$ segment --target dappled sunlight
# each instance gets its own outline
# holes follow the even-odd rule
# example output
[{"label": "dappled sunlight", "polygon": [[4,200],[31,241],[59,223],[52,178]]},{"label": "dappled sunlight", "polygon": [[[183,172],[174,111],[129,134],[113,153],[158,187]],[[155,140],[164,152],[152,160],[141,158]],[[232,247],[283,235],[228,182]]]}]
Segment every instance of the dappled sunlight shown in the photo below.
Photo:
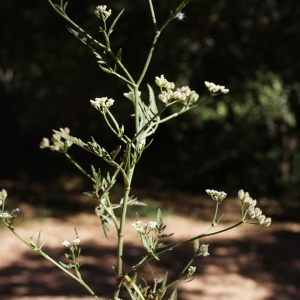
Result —
[{"label": "dappled sunlight", "polygon": [[[294,299],[299,292],[300,269],[299,258],[300,224],[289,220],[284,214],[288,208],[279,208],[278,203],[274,222],[267,229],[260,226],[245,224],[219,235],[210,236],[200,240],[200,244],[210,244],[208,257],[198,257],[193,265],[197,267],[194,280],[188,283],[178,284],[180,299],[192,300],[201,299],[208,300],[218,299],[231,300],[248,299],[255,300],[280,299]],[[58,261],[66,261],[64,255],[65,249],[61,243],[65,240],[73,240],[75,236],[74,227],[78,232],[81,242],[82,251],[80,259],[85,261],[81,268],[82,276],[102,299],[109,299],[115,282],[112,266],[115,265],[117,235],[114,229],[110,226],[109,239],[105,239],[99,218],[85,210],[70,210],[63,205],[58,213],[56,209],[51,209],[31,203],[30,197],[25,204],[24,199],[15,198],[10,200],[10,204],[20,203],[19,207],[24,210],[15,223],[15,229],[28,241],[34,232],[41,230],[41,241],[45,240],[44,251]],[[0,233],[2,257],[5,257],[0,262],[0,294],[7,299],[49,299],[53,300],[76,299],[88,299],[86,291],[78,284],[51,264],[26,247],[2,225]],[[169,240],[177,243],[202,233],[210,227],[209,219],[213,217],[213,209],[210,198],[199,196],[167,195],[167,193],[148,196],[145,192],[135,191],[140,200],[148,201],[152,206],[155,198],[160,200],[159,204],[162,208],[164,222],[167,226],[165,233],[176,233]],[[193,251],[192,243],[174,250],[162,256],[160,262],[151,262],[154,272],[161,277],[169,270],[169,281],[174,280],[181,271]],[[124,262],[125,268],[134,266],[146,253],[142,247],[136,231],[131,224],[137,219],[133,216],[127,220],[126,226]],[[222,230],[239,220],[239,200],[228,198],[221,204],[220,213],[226,213],[214,231]],[[152,283],[148,268],[144,266],[140,272],[138,282],[143,285]],[[73,197],[72,207],[83,207],[87,200],[81,194]],[[140,217],[142,224],[156,220],[151,216]],[[169,211],[163,208],[170,206]],[[44,204],[50,203],[46,199]],[[293,207],[293,211],[300,209]],[[194,215],[197,208],[197,217]],[[90,202],[87,207],[92,207]]]}]

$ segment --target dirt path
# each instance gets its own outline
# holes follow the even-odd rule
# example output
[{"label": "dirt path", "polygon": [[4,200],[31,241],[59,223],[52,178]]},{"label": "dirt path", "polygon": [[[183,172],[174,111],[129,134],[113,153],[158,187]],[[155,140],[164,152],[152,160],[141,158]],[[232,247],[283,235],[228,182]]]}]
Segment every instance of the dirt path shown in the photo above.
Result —
[{"label": "dirt path", "polygon": [[[297,213],[289,218],[282,218],[282,214],[287,212],[281,209],[280,214],[273,204],[265,214],[271,214],[274,220],[271,227],[265,228],[258,226],[244,225],[222,234],[206,238],[199,242],[210,245],[210,257],[199,257],[195,264],[197,277],[191,282],[178,285],[180,300],[269,300],[273,299],[284,300],[300,299],[300,223],[295,220]],[[42,240],[46,241],[43,250],[57,260],[65,261],[64,248],[61,244],[63,240],[72,241],[75,237],[73,228],[77,229],[81,240],[83,264],[82,275],[96,293],[106,299],[110,297],[114,282],[111,266],[115,265],[116,241],[115,234],[112,227],[108,240],[103,235],[101,226],[97,217],[84,211],[65,214],[31,204],[19,204],[23,214],[16,222],[15,227],[19,234],[29,241],[34,231],[42,230]],[[22,244],[1,223],[0,228],[0,255],[0,299],[10,300],[41,299],[49,300],[84,299],[92,299],[83,288],[55,267]],[[212,212],[210,204],[205,205],[209,198],[201,199],[201,206],[198,197],[188,197],[184,199],[184,210],[181,202],[172,198],[172,209],[180,216],[170,215],[164,217],[164,222],[167,226],[166,232],[176,232],[172,241],[179,242],[203,232],[211,225],[208,220]],[[193,252],[191,244],[186,247],[174,250],[152,266],[158,275],[162,276],[168,268],[170,281],[180,272]],[[136,237],[136,233],[130,224],[134,219],[127,222],[126,249],[124,260],[126,267],[134,266],[145,253],[140,246],[140,242]],[[230,199],[224,205],[225,217],[217,229],[220,230],[233,224],[240,217],[237,213],[239,204],[236,199]],[[140,275],[150,282],[147,269],[143,269]],[[165,206],[169,206],[167,195],[159,195]],[[142,222],[148,222],[150,218],[141,218]],[[298,208],[290,208],[294,213],[298,212]],[[10,199],[13,204],[21,199]],[[182,195],[176,196],[182,200]],[[152,197],[145,199],[151,201]],[[199,212],[195,207],[200,208]]]}]

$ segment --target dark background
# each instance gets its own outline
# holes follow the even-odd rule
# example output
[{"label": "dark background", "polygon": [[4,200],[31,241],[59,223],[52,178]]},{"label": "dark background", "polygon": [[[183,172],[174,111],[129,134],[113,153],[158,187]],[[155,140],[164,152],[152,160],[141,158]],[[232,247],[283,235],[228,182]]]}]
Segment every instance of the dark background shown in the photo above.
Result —
[{"label": "dark background", "polygon": [[[177,85],[188,85],[204,98],[208,95],[203,81],[211,81],[231,89],[229,94],[214,98],[193,111],[162,125],[155,134],[153,143],[145,153],[136,170],[135,187],[145,187],[150,190],[179,190],[192,193],[203,193],[205,188],[224,190],[233,196],[240,187],[251,192],[254,197],[273,196],[297,199],[299,195],[300,161],[299,141],[300,43],[300,3],[296,0],[285,1],[250,0],[246,1],[222,0],[206,1],[194,0],[185,8],[186,18],[182,21],[173,20],[163,33],[159,41],[141,91],[147,96],[146,83],[154,84],[154,77],[162,74]],[[116,78],[101,71],[91,51],[66,30],[67,23],[53,11],[46,0],[1,1],[0,8],[1,39],[0,56],[0,179],[27,182],[45,182],[59,184],[79,174],[59,153],[39,149],[39,143],[43,137],[50,137],[53,129],[69,126],[72,134],[86,141],[92,136],[109,151],[116,148],[118,141],[105,126],[101,116],[89,103],[89,99],[106,96],[117,101],[111,110],[127,131],[133,126],[132,108],[122,94],[127,91],[127,87]],[[121,47],[123,51],[123,62],[136,79],[140,73],[154,35],[154,31],[147,1],[82,1],[70,0],[67,11],[72,19],[96,38],[101,39],[98,29],[100,23],[93,13],[95,6],[106,3],[112,10],[111,20],[125,7],[125,11],[112,34],[112,47],[115,52]],[[70,153],[88,169],[91,163],[106,170],[105,163],[73,145]],[[153,0],[159,25],[164,21],[180,2]]]}]

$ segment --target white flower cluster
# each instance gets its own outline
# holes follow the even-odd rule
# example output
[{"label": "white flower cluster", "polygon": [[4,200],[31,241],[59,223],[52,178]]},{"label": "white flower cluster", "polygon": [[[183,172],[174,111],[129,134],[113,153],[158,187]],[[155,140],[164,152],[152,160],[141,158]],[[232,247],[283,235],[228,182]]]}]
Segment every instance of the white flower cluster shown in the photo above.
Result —
[{"label": "white flower cluster", "polygon": [[187,274],[188,277],[192,276],[195,272],[196,271],[196,267],[192,266],[191,265],[188,269],[188,276]]},{"label": "white flower cluster", "polygon": [[[70,148],[73,143],[69,141],[62,141],[60,136],[57,134],[53,134],[51,140],[53,144],[51,146],[49,139],[47,138],[43,138],[42,142],[40,144],[40,148],[50,148],[50,150],[55,151],[61,152],[65,152]],[[69,134],[70,132],[69,128],[65,127],[67,128],[60,128],[60,131],[63,133]]]},{"label": "white flower cluster", "polygon": [[0,213],[0,218],[4,219],[8,219],[12,218],[12,215],[6,211],[4,211]]},{"label": "white flower cluster", "polygon": [[131,224],[138,232],[142,234],[142,233],[146,233],[148,230],[148,232],[156,228],[157,224],[157,222],[151,221],[147,224],[145,224],[142,228],[141,225],[141,221],[138,220],[136,221]]},{"label": "white flower cluster", "polygon": [[227,195],[225,192],[221,191],[219,191],[207,189],[206,192],[209,196],[210,195],[213,200],[217,203],[219,203],[225,199]]},{"label": "white flower cluster", "polygon": [[238,193],[238,197],[241,201],[244,205],[244,203],[248,203],[249,205],[249,207],[245,216],[245,218],[248,213],[248,215],[251,219],[256,217],[260,225],[265,226],[270,226],[271,222],[271,218],[266,218],[266,216],[262,214],[262,210],[260,208],[256,207],[257,201],[251,198],[248,192],[244,192],[243,190],[239,190]]},{"label": "white flower cluster", "polygon": [[168,80],[164,78],[164,74],[159,77],[155,77],[155,82],[161,89],[161,94],[158,95],[159,101],[160,99],[163,103],[167,104],[172,100],[186,104],[192,104],[196,102],[198,100],[199,96],[196,92],[192,90],[187,86],[186,86],[179,88],[178,87],[176,91],[173,91],[175,87],[175,85],[173,82],[169,82]]},{"label": "white flower cluster", "polygon": [[[123,95],[127,98],[132,101],[134,101],[134,93],[132,92],[128,92],[130,93],[124,93]],[[140,98],[141,93],[142,92],[138,91],[138,95]]]},{"label": "white flower cluster", "polygon": [[15,209],[10,212],[10,213],[6,211],[0,212],[0,219],[3,219],[5,223],[6,222],[11,225],[14,221],[16,217],[20,214],[21,210],[18,208]]},{"label": "white flower cluster", "polygon": [[106,11],[107,6],[105,5],[99,5],[101,6],[97,6],[95,10],[95,14],[96,16],[104,21],[111,15],[111,10]]},{"label": "white flower cluster", "polygon": [[221,93],[225,94],[229,92],[229,89],[226,89],[225,86],[215,85],[214,83],[205,81],[204,84],[205,82],[205,84],[212,96],[214,96]]},{"label": "white flower cluster", "polygon": [[168,80],[164,78],[164,75],[159,76],[161,77],[156,76],[155,78],[155,82],[159,87],[164,88],[168,90],[170,89],[174,89],[175,88],[175,84],[173,82],[169,82]]},{"label": "white flower cluster", "polygon": [[[80,243],[80,239],[79,238],[75,238],[77,239],[73,240],[73,246],[78,246]],[[63,246],[68,247],[69,247],[70,243],[66,240],[62,243]]]},{"label": "white flower cluster", "polygon": [[208,253],[208,250],[209,244],[204,244],[202,245],[201,246],[199,250],[200,255],[205,256],[211,255]]},{"label": "white flower cluster", "polygon": [[110,107],[114,104],[114,100],[112,99],[108,99],[107,97],[103,97],[101,98],[95,98],[95,100],[90,100],[91,105],[98,110],[105,112]]},{"label": "white flower cluster", "polygon": [[177,89],[173,94],[173,98],[180,102],[185,102],[194,103],[198,100],[199,96],[195,91],[189,90],[191,89],[187,86],[183,86],[185,87],[177,88]]}]

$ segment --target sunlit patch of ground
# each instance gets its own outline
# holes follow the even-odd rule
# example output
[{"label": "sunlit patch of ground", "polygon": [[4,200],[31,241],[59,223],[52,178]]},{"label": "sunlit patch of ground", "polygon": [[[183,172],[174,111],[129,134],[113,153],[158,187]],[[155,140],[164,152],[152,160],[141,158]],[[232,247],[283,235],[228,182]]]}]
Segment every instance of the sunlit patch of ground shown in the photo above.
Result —
[{"label": "sunlit patch of ground", "polygon": [[[299,207],[293,203],[289,206],[281,206],[277,203],[265,199],[258,204],[266,214],[273,216],[273,224],[267,228],[245,224],[225,233],[205,238],[199,242],[210,245],[210,255],[206,257],[199,257],[193,265],[197,266],[196,277],[192,282],[178,284],[179,299],[188,300],[291,300],[298,299],[300,294],[300,234]],[[65,261],[64,253],[65,249],[61,244],[65,239],[71,241],[75,238],[74,227],[78,232],[81,240],[83,264],[82,275],[96,293],[101,296],[101,300],[110,299],[115,279],[111,267],[115,265],[116,245],[116,234],[111,226],[108,240],[104,237],[99,219],[92,213],[94,204],[90,204],[90,199],[76,193],[59,196],[52,191],[53,197],[68,204],[54,207],[45,200],[42,204],[38,204],[39,192],[35,191],[33,199],[14,196],[8,199],[8,207],[21,207],[22,215],[16,220],[15,228],[22,237],[29,241],[33,233],[41,230],[41,239],[46,241],[43,250],[57,260]],[[83,288],[49,262],[40,257],[19,241],[2,223],[0,229],[0,254],[0,299],[15,300],[43,300],[92,299]],[[161,194],[144,197],[147,192],[135,191],[140,200],[145,199],[154,207],[161,206],[164,216],[163,221],[167,226],[166,233],[176,232],[172,240],[180,243],[189,237],[201,234],[209,228],[213,210],[213,202],[207,197],[191,197],[184,195],[175,195]],[[153,262],[153,269],[160,277],[169,269],[169,278],[174,280],[188,261],[193,252],[192,243],[170,252],[158,262]],[[134,266],[145,253],[137,237],[137,233],[131,225],[135,218],[131,216],[127,223],[125,240],[126,246],[124,257],[125,267]],[[220,214],[226,213],[215,230],[222,230],[238,221],[240,216],[238,199],[226,199],[220,209]],[[140,275],[151,283],[148,268],[143,268]],[[151,217],[139,217],[143,223],[154,219],[151,212]],[[42,186],[40,194],[45,194]],[[79,206],[79,210],[73,209]],[[159,199],[159,204],[155,199]]]}]

